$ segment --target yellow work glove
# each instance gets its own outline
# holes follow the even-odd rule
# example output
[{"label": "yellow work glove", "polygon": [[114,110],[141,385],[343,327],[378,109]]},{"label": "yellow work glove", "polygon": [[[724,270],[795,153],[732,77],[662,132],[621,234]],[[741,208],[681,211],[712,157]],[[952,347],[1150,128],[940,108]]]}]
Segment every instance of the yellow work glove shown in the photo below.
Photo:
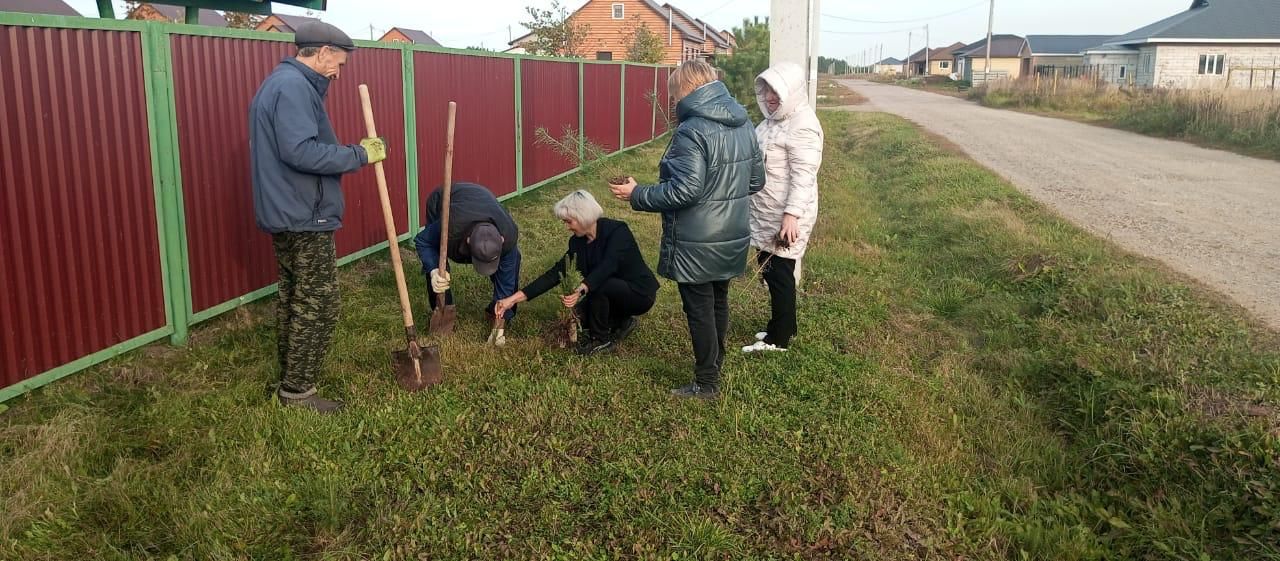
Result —
[{"label": "yellow work glove", "polygon": [[367,156],[367,163],[372,164],[380,162],[385,160],[387,149],[385,140],[381,138],[365,138],[360,141],[360,145],[364,148]]}]

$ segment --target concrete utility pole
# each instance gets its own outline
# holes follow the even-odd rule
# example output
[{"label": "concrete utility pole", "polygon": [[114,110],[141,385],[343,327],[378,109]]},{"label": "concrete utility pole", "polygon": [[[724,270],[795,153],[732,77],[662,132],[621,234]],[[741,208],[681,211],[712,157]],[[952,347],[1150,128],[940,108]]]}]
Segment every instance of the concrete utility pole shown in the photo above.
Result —
[{"label": "concrete utility pole", "polygon": [[786,62],[793,62],[806,69],[807,88],[811,104],[816,105],[818,58],[820,34],[820,0],[771,0],[771,16],[769,20],[770,36],[770,65]]},{"label": "concrete utility pole", "polygon": [[984,76],[984,81],[988,79],[991,69],[991,57],[993,30],[994,12],[994,0],[990,0],[989,22],[986,47],[986,58]]},{"label": "concrete utility pole", "polygon": [[927,78],[931,73],[930,56],[929,50],[930,48],[930,42],[929,27],[926,23],[925,28],[926,35],[925,46],[925,67],[924,74]]},{"label": "concrete utility pole", "polygon": [[912,68],[911,57],[912,53],[911,44],[913,37],[913,32],[909,32],[908,50],[908,54],[905,65],[906,67],[905,71],[907,76],[912,76]]}]

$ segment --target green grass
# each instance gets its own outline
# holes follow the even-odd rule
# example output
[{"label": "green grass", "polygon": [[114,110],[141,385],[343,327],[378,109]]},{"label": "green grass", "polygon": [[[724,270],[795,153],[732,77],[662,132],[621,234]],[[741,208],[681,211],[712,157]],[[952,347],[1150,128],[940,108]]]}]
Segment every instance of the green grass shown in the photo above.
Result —
[{"label": "green grass", "polygon": [[1120,90],[1106,85],[1098,86],[1089,80],[1063,79],[1055,89],[1052,79],[1041,80],[1027,79],[970,90],[969,97],[989,107],[1020,110],[1117,128],[1151,136],[1181,140],[1212,148],[1227,150],[1249,156],[1280,160],[1280,104],[1271,92],[1258,90]]},{"label": "green grass", "polygon": [[[190,349],[149,348],[16,399],[0,417],[0,559],[109,559],[1280,559],[1280,441],[1280,344],[1230,305],[1057,219],[987,171],[932,144],[904,120],[880,114],[827,113],[820,224],[806,261],[800,337],[786,356],[728,357],[725,397],[715,404],[672,401],[666,390],[690,379],[691,353],[674,285],[664,282],[657,307],[616,355],[585,359],[542,348],[538,334],[557,317],[552,297],[522,306],[504,350],[485,349],[481,310],[488,287],[471,273],[459,272],[460,331],[444,343],[448,383],[423,394],[401,393],[389,375],[387,352],[400,346],[393,282],[382,255],[344,269],[342,319],[322,390],[350,402],[346,414],[325,418],[279,407],[267,400],[274,354],[269,301],[197,329]],[[550,203],[582,181],[570,178],[510,204],[521,226],[526,280],[560,256],[566,234],[549,212]],[[745,344],[765,320],[766,291],[754,282],[734,283],[731,344]],[[658,237],[657,217],[631,213],[592,183],[608,214],[629,220],[652,263]],[[625,166],[650,179],[660,146],[626,155]],[[416,271],[410,277],[420,322],[426,320],[424,281]]]}]

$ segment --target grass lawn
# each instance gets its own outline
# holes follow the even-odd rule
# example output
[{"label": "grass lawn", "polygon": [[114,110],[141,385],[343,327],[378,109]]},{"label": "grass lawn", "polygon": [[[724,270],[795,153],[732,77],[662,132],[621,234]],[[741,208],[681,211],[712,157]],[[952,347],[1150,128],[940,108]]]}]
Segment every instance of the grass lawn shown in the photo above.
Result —
[{"label": "grass lawn", "polygon": [[[1060,220],[981,167],[938,147],[905,121],[885,114],[823,113],[827,136],[819,226],[805,265],[800,337],[787,355],[727,358],[725,396],[714,403],[673,401],[666,392],[691,378],[691,352],[675,286],[665,281],[656,308],[615,355],[585,359],[541,347],[539,332],[556,317],[551,295],[522,307],[503,350],[486,349],[481,315],[488,282],[459,270],[460,331],[444,343],[447,383],[424,394],[403,394],[389,376],[387,352],[402,345],[393,281],[384,254],[344,269],[342,317],[322,389],[350,403],[346,413],[328,418],[280,408],[267,399],[276,361],[269,300],[196,329],[190,350],[151,347],[13,400],[0,418],[0,559],[154,559],[1280,559],[1280,348],[1275,335],[1241,319],[1242,311]],[[658,217],[631,213],[586,179],[570,178],[510,204],[521,226],[526,280],[538,274],[562,252],[566,235],[548,207],[568,190],[588,183],[611,215],[630,221],[652,264],[659,234]],[[756,282],[734,283],[731,346],[746,344],[765,320],[766,291]],[[650,180],[660,146],[625,155],[626,166]],[[409,276],[421,325],[427,318],[424,281],[416,270]]]},{"label": "grass lawn", "polygon": [[865,97],[835,79],[836,77],[829,75],[820,75],[818,86],[818,107],[836,107],[862,104],[867,101]]}]

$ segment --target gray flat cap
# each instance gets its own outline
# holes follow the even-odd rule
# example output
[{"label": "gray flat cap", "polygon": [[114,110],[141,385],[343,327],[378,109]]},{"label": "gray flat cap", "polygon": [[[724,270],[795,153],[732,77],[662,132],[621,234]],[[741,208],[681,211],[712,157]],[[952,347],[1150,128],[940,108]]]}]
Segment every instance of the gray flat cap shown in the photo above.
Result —
[{"label": "gray flat cap", "polygon": [[351,38],[337,27],[327,23],[317,21],[315,22],[308,22],[298,27],[295,33],[295,43],[299,48],[329,46],[342,49],[346,51],[354,51],[355,47]]}]

